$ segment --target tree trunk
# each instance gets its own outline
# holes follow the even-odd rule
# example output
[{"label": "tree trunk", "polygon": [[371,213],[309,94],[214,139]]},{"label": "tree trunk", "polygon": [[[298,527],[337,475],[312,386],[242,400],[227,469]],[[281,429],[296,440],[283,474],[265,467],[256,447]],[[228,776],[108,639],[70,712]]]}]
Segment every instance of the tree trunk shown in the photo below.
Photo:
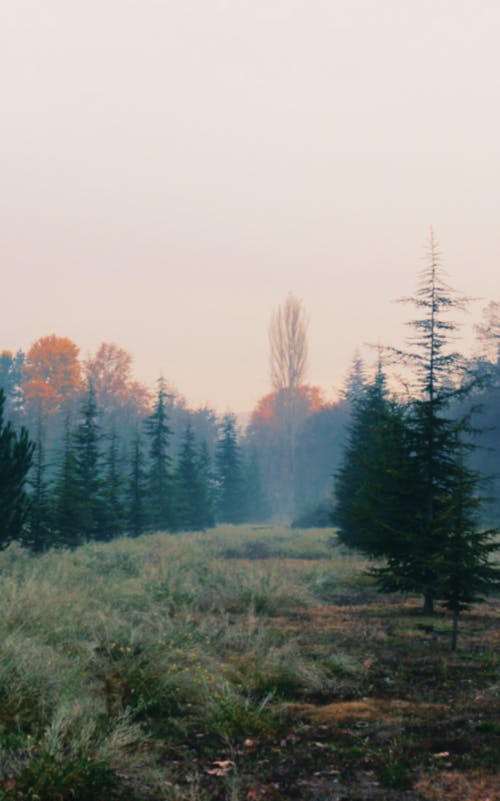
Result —
[{"label": "tree trunk", "polygon": [[424,602],[422,611],[423,615],[432,616],[434,612],[434,602],[433,593],[430,591],[426,591],[424,595]]},{"label": "tree trunk", "polygon": [[457,646],[458,628],[459,612],[458,608],[453,611],[453,619],[452,636],[451,651],[455,651]]}]

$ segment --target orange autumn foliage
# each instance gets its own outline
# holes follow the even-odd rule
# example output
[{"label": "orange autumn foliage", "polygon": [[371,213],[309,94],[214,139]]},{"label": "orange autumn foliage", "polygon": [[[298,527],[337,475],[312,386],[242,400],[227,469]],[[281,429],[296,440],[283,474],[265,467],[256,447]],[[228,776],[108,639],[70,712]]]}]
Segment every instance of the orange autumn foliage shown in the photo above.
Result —
[{"label": "orange autumn foliage", "polygon": [[140,414],[145,414],[149,412],[150,402],[150,394],[146,387],[133,379],[132,370],[132,357],[127,351],[116,344],[102,342],[95,354],[87,359],[84,364],[86,379],[92,382],[100,407],[106,413],[118,408],[130,407]]},{"label": "orange autumn foliage", "polygon": [[57,411],[81,386],[81,372],[78,346],[68,338],[52,334],[40,338],[32,345],[27,354],[24,370],[24,380],[23,384],[25,397],[28,404],[40,404],[43,411],[49,413]]},{"label": "orange autumn foliage", "polygon": [[[250,423],[255,425],[271,423],[279,417],[280,403],[286,390],[282,390],[279,392],[274,391],[262,397],[258,402],[251,415]],[[327,405],[323,397],[320,387],[303,384],[297,389],[300,411],[306,416],[316,412]]]}]

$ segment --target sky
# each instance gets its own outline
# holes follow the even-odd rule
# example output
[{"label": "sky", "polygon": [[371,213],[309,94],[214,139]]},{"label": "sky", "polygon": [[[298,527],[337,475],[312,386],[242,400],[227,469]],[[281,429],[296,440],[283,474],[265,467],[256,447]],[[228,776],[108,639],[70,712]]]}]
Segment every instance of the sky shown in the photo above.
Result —
[{"label": "sky", "polygon": [[151,385],[161,373],[194,407],[205,403],[220,411],[248,412],[269,388],[268,327],[272,312],[291,292],[301,300],[309,318],[309,382],[321,386],[329,398],[341,384],[357,348],[373,359],[365,343],[402,344],[411,310],[391,302],[414,291],[431,225],[436,233],[452,286],[479,299],[468,322],[465,348],[470,347],[472,324],[488,300],[500,300],[500,2],[491,0],[0,0],[0,349],[26,349],[41,336],[52,333],[75,340],[84,357],[103,341],[115,342],[132,353],[136,376]]}]

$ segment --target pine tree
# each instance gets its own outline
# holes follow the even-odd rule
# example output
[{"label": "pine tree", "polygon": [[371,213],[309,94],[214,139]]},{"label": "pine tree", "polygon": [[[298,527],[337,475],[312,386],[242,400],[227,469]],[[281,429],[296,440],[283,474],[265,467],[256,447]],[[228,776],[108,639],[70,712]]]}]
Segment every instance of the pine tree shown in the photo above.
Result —
[{"label": "pine tree", "polygon": [[459,296],[445,281],[444,272],[440,264],[438,248],[431,232],[427,264],[421,272],[417,291],[415,295],[402,301],[413,305],[421,315],[408,323],[415,333],[409,342],[409,351],[396,351],[397,355],[413,366],[416,379],[416,396],[411,405],[411,423],[418,475],[418,484],[415,490],[419,497],[419,510],[415,520],[415,532],[412,559],[412,588],[424,594],[424,613],[432,614],[440,574],[438,568],[439,556],[447,535],[448,512],[450,503],[450,478],[457,458],[457,429],[461,425],[454,419],[452,403],[469,392],[474,384],[473,380],[456,381],[461,377],[465,379],[462,357],[450,348],[459,325],[449,318],[449,314],[466,309],[467,299]]},{"label": "pine tree", "polygon": [[171,433],[168,423],[168,416],[166,406],[167,395],[164,381],[160,379],[155,407],[153,413],[145,420],[146,433],[150,441],[150,454],[148,476],[149,501],[150,506],[149,525],[153,530],[172,530],[174,523],[174,509],[173,486],[171,471],[171,460],[169,454],[169,444]]},{"label": "pine tree", "polygon": [[208,451],[197,452],[195,439],[190,423],[187,424],[175,473],[176,489],[176,528],[183,530],[202,530],[213,525],[213,509],[210,501],[209,476],[207,459]]},{"label": "pine tree", "polygon": [[484,600],[484,596],[500,588],[500,569],[490,561],[493,554],[500,546],[497,540],[497,529],[482,529],[480,523],[480,515],[483,499],[478,493],[478,489],[483,482],[480,475],[466,465],[466,449],[457,445],[458,454],[450,476],[451,493],[446,523],[447,535],[436,558],[436,569],[438,576],[436,595],[453,614],[452,650],[456,650],[458,631],[459,614],[473,603]]},{"label": "pine tree", "polygon": [[123,480],[119,465],[119,437],[113,428],[108,437],[108,448],[105,457],[104,474],[102,490],[103,513],[102,534],[103,539],[111,539],[123,533],[125,528],[125,514],[123,498]]},{"label": "pine tree", "polygon": [[32,489],[29,506],[29,523],[23,543],[33,551],[40,552],[50,547],[53,543],[53,532],[51,522],[51,512],[49,496],[49,489],[46,477],[45,431],[41,408],[39,410],[33,462],[30,482]]},{"label": "pine tree", "polygon": [[245,503],[244,484],[243,480],[241,451],[238,441],[235,416],[227,413],[223,418],[220,435],[216,447],[217,504],[216,516],[218,521],[228,523],[241,523],[244,517]]},{"label": "pine tree", "polygon": [[[350,547],[358,549],[370,557],[386,559],[394,585],[404,579],[411,556],[411,548],[416,499],[414,495],[414,462],[411,456],[412,445],[403,407],[388,398],[385,377],[380,365],[374,383],[366,385],[353,403],[352,418],[342,464],[335,478],[333,522],[338,526],[337,536],[340,542]],[[387,567],[376,573],[382,588],[387,582]]]},{"label": "pine tree", "polygon": [[54,544],[75,547],[80,545],[83,539],[83,526],[81,516],[81,496],[78,481],[78,469],[73,440],[70,417],[66,415],[61,456],[56,476],[51,499],[52,517],[54,528]]},{"label": "pine tree", "polygon": [[147,524],[147,518],[145,502],[147,495],[147,488],[141,437],[137,429],[132,442],[130,462],[130,469],[126,499],[128,530],[132,536],[138,536],[146,530]]},{"label": "pine tree", "polygon": [[199,520],[202,521],[198,527],[203,529],[215,526],[215,480],[212,468],[212,462],[207,443],[203,440],[198,451],[197,460],[200,482],[198,506],[199,514]]},{"label": "pine tree", "polygon": [[22,538],[28,509],[25,487],[28,474],[32,461],[34,445],[29,438],[27,430],[23,428],[17,433],[10,422],[4,423],[4,413],[5,397],[4,392],[0,388],[0,547],[5,547],[10,541]]},{"label": "pine tree", "polygon": [[101,459],[100,444],[102,437],[98,420],[98,413],[93,383],[89,381],[86,395],[82,404],[80,414],[81,419],[74,433],[74,451],[76,466],[76,480],[78,492],[78,500],[79,516],[82,534],[85,539],[104,539],[104,503],[102,495],[103,484],[101,472]]}]

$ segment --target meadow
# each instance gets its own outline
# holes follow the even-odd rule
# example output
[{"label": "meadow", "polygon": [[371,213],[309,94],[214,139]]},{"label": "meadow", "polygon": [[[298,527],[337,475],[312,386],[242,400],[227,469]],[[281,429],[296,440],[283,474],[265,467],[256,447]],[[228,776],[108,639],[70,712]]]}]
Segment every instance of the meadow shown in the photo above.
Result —
[{"label": "meadow", "polygon": [[223,525],[206,533],[171,535],[159,533],[34,556],[14,544],[0,554],[0,800],[5,801],[249,801],[392,799],[400,801],[493,801],[500,787],[495,773],[498,745],[497,670],[500,606],[495,598],[463,615],[457,652],[450,652],[450,616],[442,609],[432,618],[421,617],[419,598],[379,595],[366,573],[367,563],[332,543],[332,531]]}]

